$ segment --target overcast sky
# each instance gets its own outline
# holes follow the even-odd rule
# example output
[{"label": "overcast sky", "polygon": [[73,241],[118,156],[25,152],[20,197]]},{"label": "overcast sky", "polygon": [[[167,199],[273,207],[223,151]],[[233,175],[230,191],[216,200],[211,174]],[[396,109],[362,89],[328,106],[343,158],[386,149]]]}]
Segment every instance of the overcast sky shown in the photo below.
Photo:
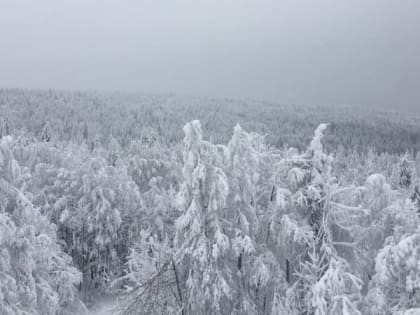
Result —
[{"label": "overcast sky", "polygon": [[107,1],[103,0],[0,0],[0,87],[129,90],[150,93],[175,93],[188,95],[263,99],[298,104],[364,105],[395,109],[420,110],[420,0],[232,0],[132,0]]}]

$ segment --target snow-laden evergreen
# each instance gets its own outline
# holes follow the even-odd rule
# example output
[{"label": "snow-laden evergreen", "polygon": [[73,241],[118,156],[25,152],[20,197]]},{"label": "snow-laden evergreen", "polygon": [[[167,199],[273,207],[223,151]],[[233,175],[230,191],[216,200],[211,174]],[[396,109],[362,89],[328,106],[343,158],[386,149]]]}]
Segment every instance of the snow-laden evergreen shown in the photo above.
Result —
[{"label": "snow-laden evergreen", "polygon": [[74,267],[70,257],[60,248],[57,238],[55,225],[35,207],[26,194],[25,189],[25,183],[31,179],[26,169],[21,167],[14,158],[12,148],[17,142],[10,136],[1,137],[0,148],[0,251],[0,314],[66,314],[83,313],[85,309],[79,298],[75,285],[81,281],[81,273]]}]

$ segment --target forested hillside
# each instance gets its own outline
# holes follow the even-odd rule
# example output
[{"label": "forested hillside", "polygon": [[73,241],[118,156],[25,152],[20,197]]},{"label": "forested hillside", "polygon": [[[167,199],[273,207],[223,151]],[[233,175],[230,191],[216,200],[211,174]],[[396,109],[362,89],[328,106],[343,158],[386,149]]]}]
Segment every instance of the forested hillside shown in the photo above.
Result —
[{"label": "forested hillside", "polygon": [[201,121],[204,132],[216,143],[226,143],[230,138],[233,126],[240,124],[243,128],[264,135],[268,144],[281,148],[285,146],[293,147],[303,150],[312,137],[313,130],[321,123],[327,121],[331,124],[325,135],[325,148],[329,153],[340,147],[366,153],[370,148],[377,152],[399,153],[407,151],[415,153],[420,150],[420,117],[404,115],[395,112],[381,112],[359,107],[306,107],[254,101],[184,97],[172,95],[152,95],[88,92],[44,91],[5,89],[0,89],[0,116],[8,119],[10,127],[19,130],[24,130],[38,136],[47,121],[54,132],[55,140],[64,141],[88,142],[99,141],[104,145],[111,134],[126,149],[133,139],[156,138],[166,146],[181,142],[184,136],[182,128],[186,121],[197,119]]},{"label": "forested hillside", "polygon": [[420,118],[354,108],[304,107],[249,101],[190,98],[171,95],[146,95],[2,89],[0,97],[0,314],[86,314],[104,297],[116,302],[111,314],[335,314],[412,314],[420,309]]}]

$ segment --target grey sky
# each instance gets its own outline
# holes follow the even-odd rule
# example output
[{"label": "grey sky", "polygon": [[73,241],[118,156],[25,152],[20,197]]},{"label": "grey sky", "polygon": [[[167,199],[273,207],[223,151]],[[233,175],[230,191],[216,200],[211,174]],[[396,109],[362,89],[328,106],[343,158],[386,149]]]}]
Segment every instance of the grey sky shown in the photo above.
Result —
[{"label": "grey sky", "polygon": [[10,87],[125,90],[155,93],[171,92],[190,95],[258,98],[288,103],[307,104],[374,105],[388,108],[420,110],[420,1],[416,0],[271,0],[151,0],[121,1],[91,0],[0,0],[0,87]]}]

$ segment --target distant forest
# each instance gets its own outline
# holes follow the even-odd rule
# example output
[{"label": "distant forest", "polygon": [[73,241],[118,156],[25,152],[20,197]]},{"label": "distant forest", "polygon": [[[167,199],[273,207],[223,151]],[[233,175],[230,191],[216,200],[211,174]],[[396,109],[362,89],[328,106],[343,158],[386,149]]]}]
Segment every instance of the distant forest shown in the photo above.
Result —
[{"label": "distant forest", "polygon": [[325,147],[328,152],[334,151],[338,148],[365,153],[370,149],[378,153],[398,153],[409,152],[415,155],[420,149],[420,117],[406,115],[393,112],[382,112],[359,107],[307,107],[277,104],[265,102],[198,98],[169,95],[142,95],[118,93],[47,91],[8,89],[0,89],[0,116],[8,121],[9,127],[39,135],[44,125],[48,122],[57,140],[88,141],[106,141],[111,134],[124,148],[129,144],[131,139],[148,138],[158,138],[167,145],[178,142],[183,138],[182,127],[186,121],[197,119],[201,121],[204,132],[216,143],[224,143],[229,139],[234,125],[239,124],[245,128],[266,136],[266,141],[279,148],[287,146],[303,149],[311,138],[313,131],[320,123],[329,122],[330,126],[324,137]]}]

